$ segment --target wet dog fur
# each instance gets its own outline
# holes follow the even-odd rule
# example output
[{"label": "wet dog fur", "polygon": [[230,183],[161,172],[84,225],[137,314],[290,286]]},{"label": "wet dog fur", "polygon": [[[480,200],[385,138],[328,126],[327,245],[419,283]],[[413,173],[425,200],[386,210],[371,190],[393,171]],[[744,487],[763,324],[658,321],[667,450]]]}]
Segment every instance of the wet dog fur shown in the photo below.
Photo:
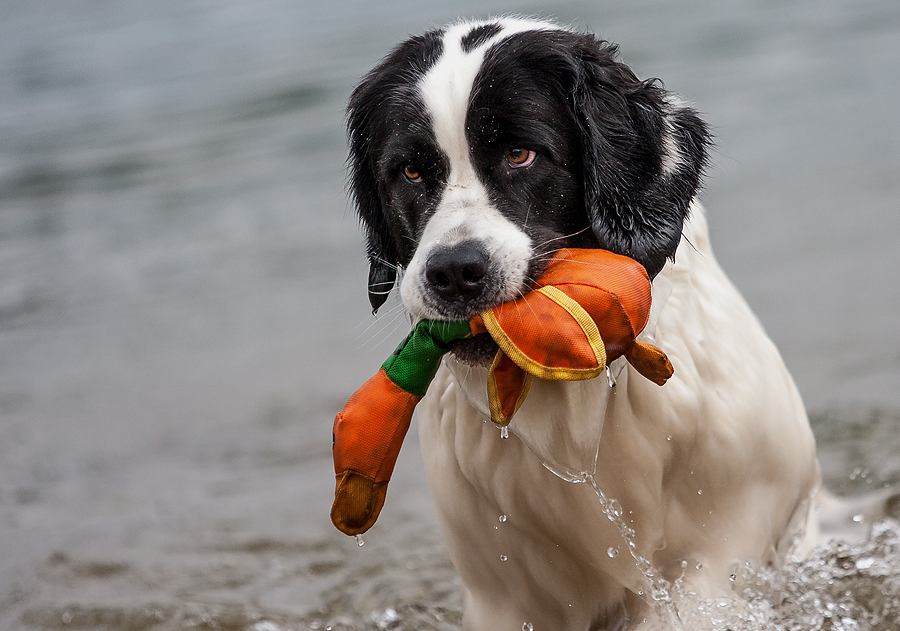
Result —
[{"label": "wet dog fur", "polygon": [[[488,337],[464,342],[448,357],[417,412],[426,472],[445,540],[463,584],[465,630],[518,631],[526,623],[553,631],[637,628],[653,617],[652,587],[639,564],[643,558],[659,577],[705,596],[726,592],[731,568],[746,560],[777,564],[820,479],[813,438],[800,397],[778,353],[712,256],[703,209],[695,200],[709,152],[709,132],[698,113],[654,80],[641,80],[618,59],[616,47],[585,33],[536,20],[506,18],[481,22],[462,22],[409,39],[390,53],[354,90],[348,110],[352,193],[367,236],[370,304],[377,311],[399,278],[402,304],[411,318],[462,319],[527,291],[552,252],[565,247],[599,247],[632,257],[644,265],[654,284],[654,304],[648,334],[671,358],[676,374],[663,388],[645,381],[624,364],[614,366],[619,381],[612,391],[604,379],[570,383],[537,380],[504,441],[484,418],[484,362],[497,350]],[[566,482],[547,469],[547,456],[578,459],[585,449],[598,488],[621,504],[623,523],[634,531],[632,550],[603,510],[591,485]]]}]

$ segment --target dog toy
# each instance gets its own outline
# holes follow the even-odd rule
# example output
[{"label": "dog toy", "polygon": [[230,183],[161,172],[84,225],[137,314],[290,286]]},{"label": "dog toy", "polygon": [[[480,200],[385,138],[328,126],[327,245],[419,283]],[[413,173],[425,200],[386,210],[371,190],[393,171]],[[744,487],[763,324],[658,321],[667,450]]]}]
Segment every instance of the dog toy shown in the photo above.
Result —
[{"label": "dog toy", "polygon": [[454,342],[480,334],[489,334],[500,348],[488,372],[488,396],[492,422],[505,427],[525,400],[533,377],[555,380],[582,380],[598,376],[612,360],[624,355],[639,374],[662,386],[674,371],[666,355],[655,346],[635,339],[647,324],[651,303],[651,284],[644,267],[632,259],[603,250],[567,249],[556,252],[532,290],[518,299],[495,306],[465,321],[421,320],[371,379],[352,395],[334,421],[333,452],[337,485],[330,517],[337,528],[348,535],[362,534],[374,524],[384,503],[387,486],[416,405],[425,394],[438,369],[443,356]]}]

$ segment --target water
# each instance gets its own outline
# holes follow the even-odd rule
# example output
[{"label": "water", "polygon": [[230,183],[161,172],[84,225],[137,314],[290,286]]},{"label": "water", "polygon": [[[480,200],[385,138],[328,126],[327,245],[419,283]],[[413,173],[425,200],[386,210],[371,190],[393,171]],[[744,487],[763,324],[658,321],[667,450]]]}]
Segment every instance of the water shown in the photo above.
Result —
[{"label": "water", "polygon": [[[900,83],[900,6],[894,0],[754,2],[480,2],[262,2],[33,0],[5,2],[0,10],[0,629],[375,629],[460,629],[459,585],[437,532],[413,431],[401,454],[384,512],[362,547],[333,529],[327,518],[333,488],[329,432],[334,414],[407,332],[396,311],[372,320],[365,297],[364,245],[345,196],[342,109],[354,82],[403,37],[457,17],[511,11],[542,13],[586,27],[620,43],[625,57],[643,76],[657,76],[696,104],[715,128],[718,148],[705,193],[716,253],[781,349],[811,410],[828,487],[850,497],[900,483],[900,336],[895,315],[900,309],[900,154]],[[735,629],[888,629],[897,592],[897,524],[884,521],[865,544],[833,545],[787,567],[784,580],[735,573],[736,601],[679,606],[679,612],[756,618],[731,624]]]}]

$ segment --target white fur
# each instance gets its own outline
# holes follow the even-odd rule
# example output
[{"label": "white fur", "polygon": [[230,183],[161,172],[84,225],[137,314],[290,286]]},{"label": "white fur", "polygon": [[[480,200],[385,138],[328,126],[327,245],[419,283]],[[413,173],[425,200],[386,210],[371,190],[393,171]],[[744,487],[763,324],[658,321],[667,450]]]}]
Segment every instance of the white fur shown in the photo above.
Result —
[{"label": "white fur", "polygon": [[520,228],[504,217],[491,203],[486,190],[476,175],[465,133],[465,117],[474,80],[482,63],[485,50],[498,40],[518,32],[558,27],[549,24],[511,18],[500,20],[504,27],[502,31],[477,48],[466,54],[461,47],[461,38],[478,23],[461,23],[448,29],[443,39],[444,49],[441,58],[420,81],[419,89],[431,119],[438,144],[450,160],[450,173],[437,210],[427,223],[415,253],[404,274],[400,288],[404,306],[413,318],[441,319],[446,317],[431,306],[427,298],[425,267],[429,254],[439,245],[451,246],[469,239],[477,239],[483,243],[493,266],[500,270],[500,281],[497,293],[498,302],[515,298],[524,285],[528,262],[533,254],[531,241]]},{"label": "white fur", "polygon": [[427,223],[416,252],[404,274],[400,287],[400,294],[406,310],[413,318],[447,319],[444,315],[432,307],[426,297],[425,265],[429,254],[438,245],[450,246],[471,239],[478,239],[484,246],[492,261],[501,271],[497,292],[497,302],[504,302],[516,298],[524,285],[528,265],[532,252],[531,239],[492,206],[482,185],[477,180],[466,186],[448,188],[437,211]]},{"label": "white fur", "polygon": [[683,159],[682,155],[677,142],[673,135],[673,127],[671,123],[668,119],[664,119],[664,123],[665,129],[663,137],[662,171],[664,175],[669,176],[676,172]]},{"label": "white fur", "polygon": [[[695,204],[674,264],[669,263],[654,282],[654,305],[647,333],[670,357],[676,373],[663,388],[642,378],[620,359],[617,387],[612,392],[603,378],[576,383],[535,380],[527,400],[511,424],[512,435],[505,441],[484,415],[485,370],[457,365],[448,357],[418,409],[419,431],[427,474],[445,540],[464,585],[464,628],[468,631],[519,631],[527,621],[537,630],[574,631],[638,626],[648,606],[646,581],[589,485],[566,482],[545,468],[591,471],[601,490],[621,504],[638,553],[670,582],[684,573],[684,587],[711,596],[727,592],[732,565],[747,560],[777,563],[787,539],[802,521],[819,477],[814,442],[800,397],[774,345],[713,258],[702,208]],[[441,318],[429,305],[424,278],[425,264],[434,247],[478,238],[502,273],[498,301],[514,298],[523,284],[533,245],[523,231],[494,208],[472,164],[464,126],[472,86],[487,47],[513,32],[555,26],[507,18],[504,31],[468,54],[461,51],[460,38],[477,24],[461,23],[445,32],[443,56],[418,84],[439,144],[450,160],[449,180],[401,282],[401,299],[413,318]],[[667,121],[663,172],[673,174],[683,159]]]},{"label": "white fur", "polygon": [[678,95],[670,93],[667,97],[667,101],[668,109],[665,114],[664,119],[662,170],[664,175],[669,176],[673,174],[683,162],[684,158],[679,147],[677,140],[674,136],[674,127],[670,119],[671,113],[688,106]]},{"label": "white fur", "polygon": [[[620,503],[634,532],[637,551],[671,582],[679,576],[686,560],[685,587],[710,596],[727,592],[732,565],[748,559],[776,563],[787,539],[804,517],[809,498],[820,480],[814,442],[799,394],[778,353],[743,299],[725,276],[711,252],[703,209],[695,205],[674,265],[669,263],[654,283],[671,283],[672,291],[662,308],[655,307],[655,342],[670,356],[676,374],[661,388],[625,367],[612,395],[604,378],[574,383],[535,380],[530,395],[511,424],[512,435],[505,441],[470,403],[484,396],[485,381],[479,371],[470,371],[463,387],[444,366],[418,408],[419,431],[428,480],[449,551],[464,584],[464,629],[472,631],[519,631],[527,621],[536,629],[587,631],[598,621],[622,623],[622,606],[628,608],[634,626],[648,605],[636,594],[648,588],[616,529],[604,515],[590,486],[566,482],[549,472],[521,437],[526,437],[537,451],[576,461],[594,437],[599,437],[595,477],[600,489]],[[621,550],[613,559],[606,552],[611,546]]]}]

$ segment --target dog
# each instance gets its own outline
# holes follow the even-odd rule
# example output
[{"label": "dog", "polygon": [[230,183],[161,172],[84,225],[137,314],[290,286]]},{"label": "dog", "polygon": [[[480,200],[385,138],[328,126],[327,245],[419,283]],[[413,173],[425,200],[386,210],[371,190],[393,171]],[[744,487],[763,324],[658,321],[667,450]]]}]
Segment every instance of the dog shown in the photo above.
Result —
[{"label": "dog", "polygon": [[709,130],[697,112],[655,80],[640,80],[618,57],[617,47],[590,34],[538,20],[511,18],[462,22],[414,37],[395,48],[353,91],[348,108],[350,186],[367,239],[370,303],[376,312],[398,280],[402,305],[411,319],[461,320],[528,291],[552,254],[562,248],[603,248],[639,261],[652,279],[654,303],[644,334],[667,353],[676,372],[662,388],[644,379],[622,361],[611,367],[610,381],[559,382],[536,380],[505,441],[485,418],[485,370],[498,348],[486,334],[455,343],[417,412],[422,453],[443,536],[463,585],[463,627],[475,631],[642,629],[658,604],[675,596],[656,593],[667,585],[709,597],[729,592],[729,573],[744,560],[776,566],[806,515],[820,478],[813,437],[801,398],[773,343],[713,257],[703,208],[696,200],[711,143]]}]

